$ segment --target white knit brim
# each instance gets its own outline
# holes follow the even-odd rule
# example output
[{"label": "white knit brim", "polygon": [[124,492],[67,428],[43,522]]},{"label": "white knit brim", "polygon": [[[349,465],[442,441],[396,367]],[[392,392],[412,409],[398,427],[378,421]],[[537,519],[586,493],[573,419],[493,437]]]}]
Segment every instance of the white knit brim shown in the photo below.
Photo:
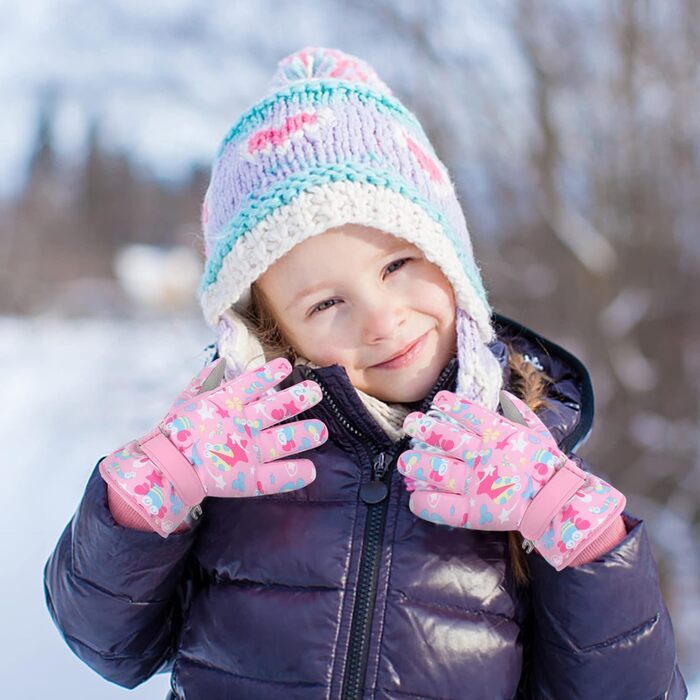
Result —
[{"label": "white knit brim", "polygon": [[406,240],[420,248],[428,260],[439,266],[452,285],[457,304],[475,320],[483,343],[490,342],[495,336],[490,320],[490,310],[475,288],[442,226],[427,214],[423,208],[397,192],[371,184],[343,181],[324,184],[300,194],[289,204],[279,207],[238,240],[224,259],[216,280],[201,294],[200,301],[206,322],[215,330],[222,313],[228,308],[248,302],[251,285],[277,260],[302,241],[332,228],[350,223],[373,227]]}]

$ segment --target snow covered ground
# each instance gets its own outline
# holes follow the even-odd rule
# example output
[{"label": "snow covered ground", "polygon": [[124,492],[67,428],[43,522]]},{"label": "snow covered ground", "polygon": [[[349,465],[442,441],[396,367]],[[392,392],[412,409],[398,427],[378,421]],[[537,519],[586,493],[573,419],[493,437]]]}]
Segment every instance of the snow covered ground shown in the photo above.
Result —
[{"label": "snow covered ground", "polygon": [[177,320],[135,321],[23,319],[0,318],[0,365],[3,377],[0,392],[7,439],[4,458],[2,562],[0,668],[3,697],[34,700],[45,697],[83,699],[135,698],[164,700],[169,686],[169,675],[157,676],[132,692],[107,682],[76,658],[61,638],[46,609],[43,590],[43,565],[79,502],[88,477],[98,459],[136,435],[144,434],[167,410],[171,402],[188,380],[202,368],[206,355],[202,349],[213,340],[203,322]]},{"label": "snow covered ground", "polygon": [[[0,399],[7,438],[3,498],[5,532],[0,539],[2,565],[0,611],[3,632],[0,643],[0,672],[4,698],[113,698],[164,699],[170,678],[159,675],[131,692],[108,683],[77,659],[64,643],[46,611],[43,589],[43,567],[60,534],[76,508],[89,475],[98,459],[129,439],[146,432],[165,413],[175,395],[203,365],[208,354],[203,350],[214,338],[199,319],[112,320],[18,319],[0,317]],[[678,610],[700,614],[698,601],[688,600]],[[657,523],[678,540],[678,521],[665,526],[661,517]],[[688,697],[700,699],[700,677]],[[691,582],[697,577],[679,574],[678,581]],[[677,632],[687,628],[674,618]],[[686,549],[680,563],[690,560]]]}]

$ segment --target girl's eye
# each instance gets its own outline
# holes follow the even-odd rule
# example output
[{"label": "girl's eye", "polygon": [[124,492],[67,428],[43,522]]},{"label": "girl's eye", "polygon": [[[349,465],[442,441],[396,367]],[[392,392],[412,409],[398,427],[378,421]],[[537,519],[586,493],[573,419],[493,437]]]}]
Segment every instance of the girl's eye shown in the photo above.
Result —
[{"label": "girl's eye", "polygon": [[404,266],[407,262],[411,260],[411,258],[403,258],[392,262],[387,266],[386,271],[388,275]]},{"label": "girl's eye", "polygon": [[317,312],[323,311],[335,305],[337,300],[333,299],[329,299],[321,302],[317,305],[311,310],[311,315]]}]

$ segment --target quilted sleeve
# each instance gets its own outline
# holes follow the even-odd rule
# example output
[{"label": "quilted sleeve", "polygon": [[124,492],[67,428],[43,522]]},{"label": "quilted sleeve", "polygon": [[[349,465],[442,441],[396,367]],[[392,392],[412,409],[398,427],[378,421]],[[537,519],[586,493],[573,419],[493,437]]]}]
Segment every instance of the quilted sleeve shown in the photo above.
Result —
[{"label": "quilted sleeve", "polygon": [[680,700],[687,697],[687,689],[678,667],[672,622],[661,594],[657,569],[643,521],[623,513],[627,535],[618,545],[594,561],[558,572],[536,553],[528,557],[532,575],[530,669],[531,697],[556,700],[563,698],[591,699]]},{"label": "quilted sleeve", "polygon": [[192,529],[163,538],[156,533],[122,527],[114,521],[107,504],[107,486],[95,466],[77,510],[62,534],[44,569],[44,586],[47,605],[51,616],[69,647],[83,661],[106,679],[126,688],[133,688],[146,680],[169,662],[175,637],[181,620],[181,611],[188,587],[188,555],[195,540],[198,523]]}]

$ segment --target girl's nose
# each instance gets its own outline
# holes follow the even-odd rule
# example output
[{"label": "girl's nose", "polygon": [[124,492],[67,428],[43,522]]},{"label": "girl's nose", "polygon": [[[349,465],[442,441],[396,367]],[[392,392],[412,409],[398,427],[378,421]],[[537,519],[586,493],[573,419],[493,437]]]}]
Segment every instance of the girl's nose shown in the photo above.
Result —
[{"label": "girl's nose", "polygon": [[399,304],[376,299],[362,310],[362,330],[363,342],[370,344],[380,342],[395,337],[400,326],[404,323],[406,315],[405,308]]}]

